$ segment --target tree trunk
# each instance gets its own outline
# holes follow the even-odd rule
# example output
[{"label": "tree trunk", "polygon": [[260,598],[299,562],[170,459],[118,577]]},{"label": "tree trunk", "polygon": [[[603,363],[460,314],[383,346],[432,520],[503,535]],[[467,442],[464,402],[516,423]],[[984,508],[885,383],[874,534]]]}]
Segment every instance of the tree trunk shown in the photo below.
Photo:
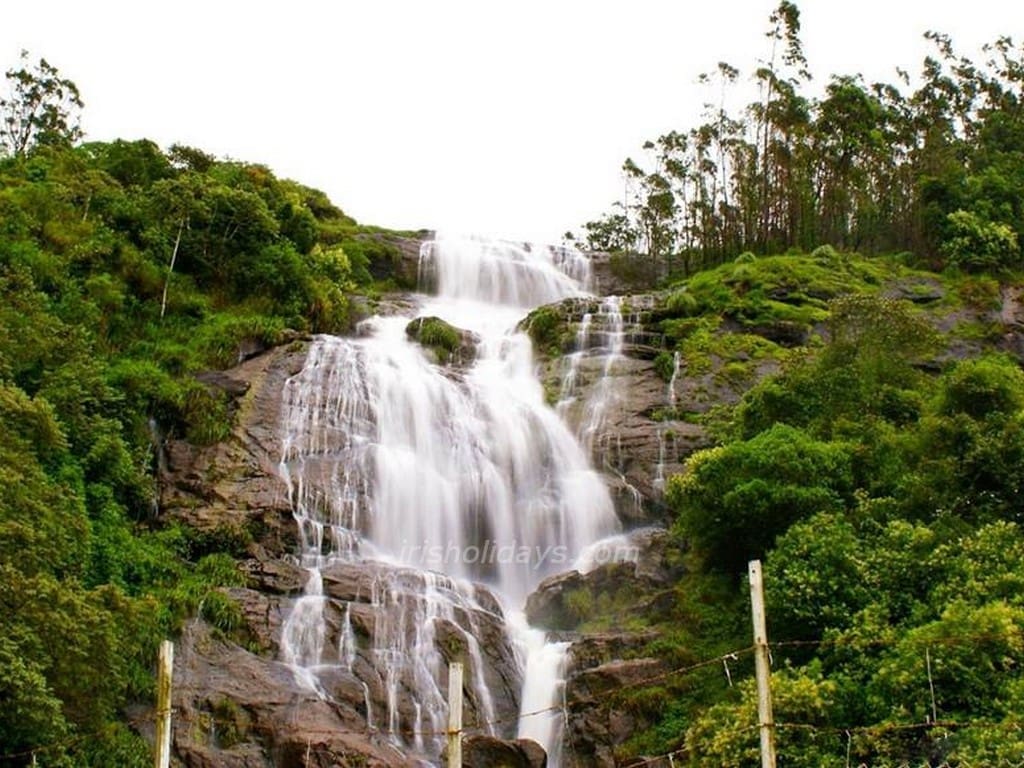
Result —
[{"label": "tree trunk", "polygon": [[163,290],[160,315],[161,319],[165,316],[169,284],[175,264],[185,223],[184,217],[180,222],[169,266],[168,272]]}]

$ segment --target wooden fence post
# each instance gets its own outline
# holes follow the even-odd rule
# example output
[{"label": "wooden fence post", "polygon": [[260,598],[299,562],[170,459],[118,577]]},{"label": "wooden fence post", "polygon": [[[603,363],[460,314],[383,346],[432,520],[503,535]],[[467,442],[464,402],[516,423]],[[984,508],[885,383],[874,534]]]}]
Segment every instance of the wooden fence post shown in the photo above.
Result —
[{"label": "wooden fence post", "polygon": [[770,682],[770,660],[768,643],[761,562],[755,559],[749,562],[749,574],[752,608],[753,635],[758,703],[758,713],[760,740],[761,764],[762,768],[776,768],[776,758]]},{"label": "wooden fence post", "polygon": [[448,768],[462,768],[462,721],[463,699],[463,665],[458,662],[451,662],[449,666],[449,692],[448,697],[449,713],[447,742]]},{"label": "wooden fence post", "polygon": [[158,661],[155,752],[155,768],[169,768],[171,735],[171,692],[173,669],[173,655],[174,647],[172,641],[163,641],[160,646]]}]

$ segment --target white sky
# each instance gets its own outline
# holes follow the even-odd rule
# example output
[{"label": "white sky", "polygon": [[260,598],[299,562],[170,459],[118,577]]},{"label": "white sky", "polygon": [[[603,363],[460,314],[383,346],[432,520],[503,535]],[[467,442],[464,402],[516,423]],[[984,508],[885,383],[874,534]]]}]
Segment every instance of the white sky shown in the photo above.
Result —
[{"label": "white sky", "polygon": [[[199,1],[34,0],[5,4],[0,25],[0,65],[15,65],[20,48],[45,57],[78,84],[86,104],[83,123],[90,139],[151,138],[163,147],[179,141],[218,155],[267,164],[280,175],[326,190],[335,202],[362,222],[405,228],[451,228],[512,237],[557,240],[561,233],[601,214],[621,195],[620,163],[648,138],[694,125],[711,94],[695,77],[724,59],[749,74],[767,50],[763,34],[776,0],[619,0],[467,0]],[[960,50],[980,59],[979,46],[1003,33],[1024,38],[1024,15],[1008,0],[802,0],[802,39],[819,88],[831,72],[862,72],[870,79],[893,80],[896,65],[916,71],[926,49],[920,35],[929,28],[949,32]]]}]

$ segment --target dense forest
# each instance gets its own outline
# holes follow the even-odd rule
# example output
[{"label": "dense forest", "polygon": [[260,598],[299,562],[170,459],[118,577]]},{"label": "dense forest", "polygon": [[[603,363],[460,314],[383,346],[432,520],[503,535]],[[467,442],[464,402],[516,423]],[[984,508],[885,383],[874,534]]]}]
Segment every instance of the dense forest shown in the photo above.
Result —
[{"label": "dense forest", "polygon": [[[807,344],[778,351],[779,372],[754,383],[736,404],[699,416],[717,440],[666,485],[679,578],[670,607],[634,616],[607,595],[578,595],[576,627],[658,629],[662,635],[643,651],[684,666],[749,646],[748,611],[741,575],[749,558],[765,559],[780,754],[784,765],[1007,765],[1024,757],[1024,520],[1024,373],[989,316],[1017,303],[1024,231],[1024,52],[1007,38],[991,44],[981,65],[960,56],[947,36],[930,34],[936,50],[917,78],[869,85],[856,75],[835,76],[812,98],[796,6],[784,0],[770,19],[767,58],[753,73],[762,95],[739,116],[713,105],[704,124],[647,142],[647,161],[625,163],[629,193],[622,206],[584,227],[586,245],[661,283],[663,360],[733,354],[743,363],[764,353],[763,341],[724,351],[748,337],[719,330],[799,326],[813,331]],[[196,616],[225,632],[239,625],[238,608],[220,588],[245,581],[235,561],[249,543],[244,530],[220,537],[167,522],[156,510],[159,445],[169,434],[205,445],[222,439],[232,426],[229,402],[203,375],[304,333],[351,331],[354,296],[388,289],[394,252],[377,230],[357,224],[319,191],[278,177],[263,165],[213,158],[197,148],[138,141],[82,142],[79,89],[46,61],[23,59],[0,97],[0,760],[8,765],[143,766],[152,761],[137,703],[151,701],[156,644]],[[757,759],[756,713],[748,656],[738,654],[729,677],[719,663],[698,673],[615,694],[649,724],[621,747],[621,760],[678,750],[676,762],[695,766],[752,765]],[[884,294],[887,281],[909,277],[941,291],[908,299]],[[708,78],[723,93],[741,79],[739,69],[722,62]]]},{"label": "dense forest", "polygon": [[1024,146],[1024,58],[1019,47],[1004,37],[985,47],[983,64],[958,55],[948,35],[927,33],[935,48],[916,78],[901,70],[896,83],[866,83],[859,74],[832,75],[819,95],[809,95],[813,85],[800,38],[800,13],[792,2],[781,2],[769,20],[767,53],[752,72],[760,97],[737,115],[727,112],[729,90],[746,84],[739,68],[724,62],[702,78],[716,94],[717,103],[707,105],[706,121],[691,129],[670,132],[644,144],[643,161],[625,160],[626,196],[613,211],[585,225],[582,238],[591,249],[645,253],[656,273],[692,273],[744,252],[777,253],[793,248],[809,250],[822,243],[867,254],[908,251],[935,268],[950,264],[969,270],[1020,266],[1020,236],[1024,228],[1024,179],[1021,175],[1021,153]]}]

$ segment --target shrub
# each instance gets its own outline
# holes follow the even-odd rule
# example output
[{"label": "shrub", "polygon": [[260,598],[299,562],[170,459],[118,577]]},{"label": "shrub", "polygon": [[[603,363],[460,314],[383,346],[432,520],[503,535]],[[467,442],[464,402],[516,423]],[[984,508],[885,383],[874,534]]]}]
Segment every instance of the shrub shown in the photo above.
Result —
[{"label": "shrub", "polygon": [[546,306],[531,312],[526,321],[526,329],[535,346],[550,352],[557,352],[563,324],[563,317],[557,308]]},{"label": "shrub", "polygon": [[671,294],[667,300],[665,306],[668,312],[674,317],[693,317],[699,314],[701,308],[699,300],[691,293],[684,288]]},{"label": "shrub", "polygon": [[824,265],[838,265],[842,260],[840,253],[832,246],[828,244],[824,244],[819,246],[812,251],[811,256],[817,262]]},{"label": "shrub", "polygon": [[709,569],[739,572],[748,560],[762,555],[791,524],[814,513],[841,510],[853,484],[851,459],[848,447],[843,444],[817,441],[798,429],[785,425],[776,425],[752,439],[695,453],[687,463],[687,473],[670,479],[667,500],[677,513],[680,532],[706,554]]},{"label": "shrub", "polygon": [[959,210],[947,215],[948,234],[939,248],[950,264],[970,272],[1004,269],[1019,266],[1021,255],[1017,235],[1009,225],[987,221],[972,212]]},{"label": "shrub", "polygon": [[961,361],[943,377],[939,398],[940,411],[946,415],[964,413],[976,419],[982,419],[994,415],[1012,415],[1024,405],[1024,374],[1010,361],[996,357]]},{"label": "shrub", "polygon": [[666,382],[670,382],[675,371],[675,357],[673,353],[666,351],[661,351],[655,358],[653,363],[655,372]]},{"label": "shrub", "polygon": [[406,334],[423,346],[433,350],[441,361],[448,358],[459,348],[461,342],[461,335],[458,329],[438,317],[422,317],[412,320],[406,327]]}]

